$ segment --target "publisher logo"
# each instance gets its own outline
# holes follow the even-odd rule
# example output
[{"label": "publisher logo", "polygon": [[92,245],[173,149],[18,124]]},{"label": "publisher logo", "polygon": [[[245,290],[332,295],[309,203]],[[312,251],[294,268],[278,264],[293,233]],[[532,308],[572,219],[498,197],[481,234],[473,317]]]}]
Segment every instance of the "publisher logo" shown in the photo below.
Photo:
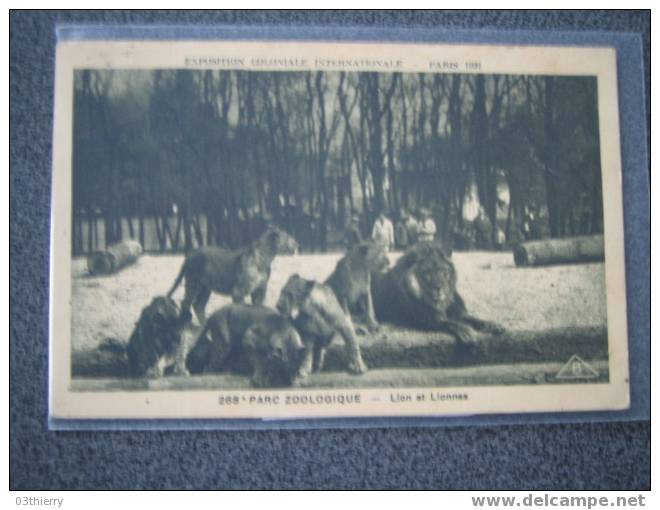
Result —
[{"label": "publisher logo", "polygon": [[599,375],[597,371],[577,355],[573,355],[559,371],[556,376],[557,379],[562,379],[567,380],[574,379],[588,379],[597,378]]}]

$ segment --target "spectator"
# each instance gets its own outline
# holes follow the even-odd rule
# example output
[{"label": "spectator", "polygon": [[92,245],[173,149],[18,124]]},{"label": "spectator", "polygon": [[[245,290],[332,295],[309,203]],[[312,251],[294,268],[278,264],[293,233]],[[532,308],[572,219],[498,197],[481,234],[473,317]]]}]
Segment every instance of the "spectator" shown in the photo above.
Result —
[{"label": "spectator", "polygon": [[542,238],[542,234],[540,216],[540,212],[538,208],[534,203],[530,210],[530,239],[534,240],[538,240]]},{"label": "spectator", "polygon": [[406,250],[411,243],[410,243],[407,225],[406,223],[408,216],[407,212],[403,208],[399,215],[399,220],[396,225],[394,231],[395,245],[398,250]]},{"label": "spectator", "polygon": [[483,207],[480,207],[478,215],[474,222],[476,237],[477,249],[490,250],[492,247],[492,224],[490,220],[487,216]]},{"label": "spectator", "polygon": [[534,221],[534,214],[530,207],[526,205],[523,210],[523,214],[522,231],[525,240],[531,240],[531,226]]},{"label": "spectator", "polygon": [[405,224],[407,230],[408,240],[408,245],[411,246],[415,244],[418,240],[419,222],[412,213],[406,215]]},{"label": "spectator", "polygon": [[381,211],[373,225],[372,234],[372,240],[377,243],[382,245],[387,250],[391,250],[394,246],[394,231],[392,223],[387,217],[384,211]]},{"label": "spectator", "polygon": [[358,244],[362,242],[362,235],[360,229],[360,219],[357,214],[353,214],[350,219],[345,231],[344,240],[344,244],[347,250]]},{"label": "spectator", "polygon": [[474,249],[475,245],[475,241],[474,230],[473,226],[471,222],[467,222],[461,227],[456,227],[453,232],[453,244],[455,249],[462,250],[470,250]]},{"label": "spectator", "polygon": [[420,211],[420,220],[418,226],[418,241],[423,242],[429,242],[434,240],[436,232],[436,225],[433,219],[431,218],[430,211],[427,209],[422,208]]},{"label": "spectator", "polygon": [[504,232],[500,227],[496,227],[495,234],[495,241],[496,249],[498,250],[502,250],[505,248],[506,242],[506,236]]}]

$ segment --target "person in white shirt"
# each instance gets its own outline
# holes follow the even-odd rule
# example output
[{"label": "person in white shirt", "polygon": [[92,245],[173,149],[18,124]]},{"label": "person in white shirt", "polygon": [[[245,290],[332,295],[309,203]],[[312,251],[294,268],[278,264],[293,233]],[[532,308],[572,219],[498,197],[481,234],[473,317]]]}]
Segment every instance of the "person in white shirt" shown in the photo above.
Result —
[{"label": "person in white shirt", "polygon": [[434,221],[431,217],[430,212],[426,209],[420,209],[420,219],[418,225],[418,240],[421,242],[426,242],[433,241],[435,237],[436,231],[436,225]]},{"label": "person in white shirt", "polygon": [[394,247],[394,230],[392,222],[386,216],[385,212],[381,211],[374,224],[371,237],[373,241],[383,246],[388,251]]}]

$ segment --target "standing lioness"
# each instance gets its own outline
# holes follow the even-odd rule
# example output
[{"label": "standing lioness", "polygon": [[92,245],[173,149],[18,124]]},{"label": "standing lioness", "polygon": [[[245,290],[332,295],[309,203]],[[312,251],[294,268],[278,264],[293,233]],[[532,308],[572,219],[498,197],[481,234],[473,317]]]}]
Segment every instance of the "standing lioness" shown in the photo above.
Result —
[{"label": "standing lioness", "polygon": [[182,311],[189,311],[191,304],[201,325],[205,320],[205,308],[212,292],[231,295],[233,303],[242,303],[249,294],[253,304],[262,305],[265,297],[273,259],[279,253],[295,253],[299,244],[286,232],[276,227],[269,227],[257,240],[247,247],[236,251],[208,246],[195,251],[187,256],[177,277],[167,296],[172,295],[185,277],[185,295],[181,305]]}]

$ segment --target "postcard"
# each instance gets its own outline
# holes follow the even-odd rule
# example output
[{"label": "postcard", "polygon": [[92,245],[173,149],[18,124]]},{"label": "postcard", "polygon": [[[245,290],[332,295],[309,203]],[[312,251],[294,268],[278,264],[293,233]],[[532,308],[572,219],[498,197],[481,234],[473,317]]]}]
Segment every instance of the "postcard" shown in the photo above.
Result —
[{"label": "postcard", "polygon": [[429,416],[615,410],[629,407],[628,355],[616,53],[612,48],[438,44],[274,41],[125,41],[62,41],[57,46],[53,155],[50,321],[50,414],[55,419],[266,419]]}]

